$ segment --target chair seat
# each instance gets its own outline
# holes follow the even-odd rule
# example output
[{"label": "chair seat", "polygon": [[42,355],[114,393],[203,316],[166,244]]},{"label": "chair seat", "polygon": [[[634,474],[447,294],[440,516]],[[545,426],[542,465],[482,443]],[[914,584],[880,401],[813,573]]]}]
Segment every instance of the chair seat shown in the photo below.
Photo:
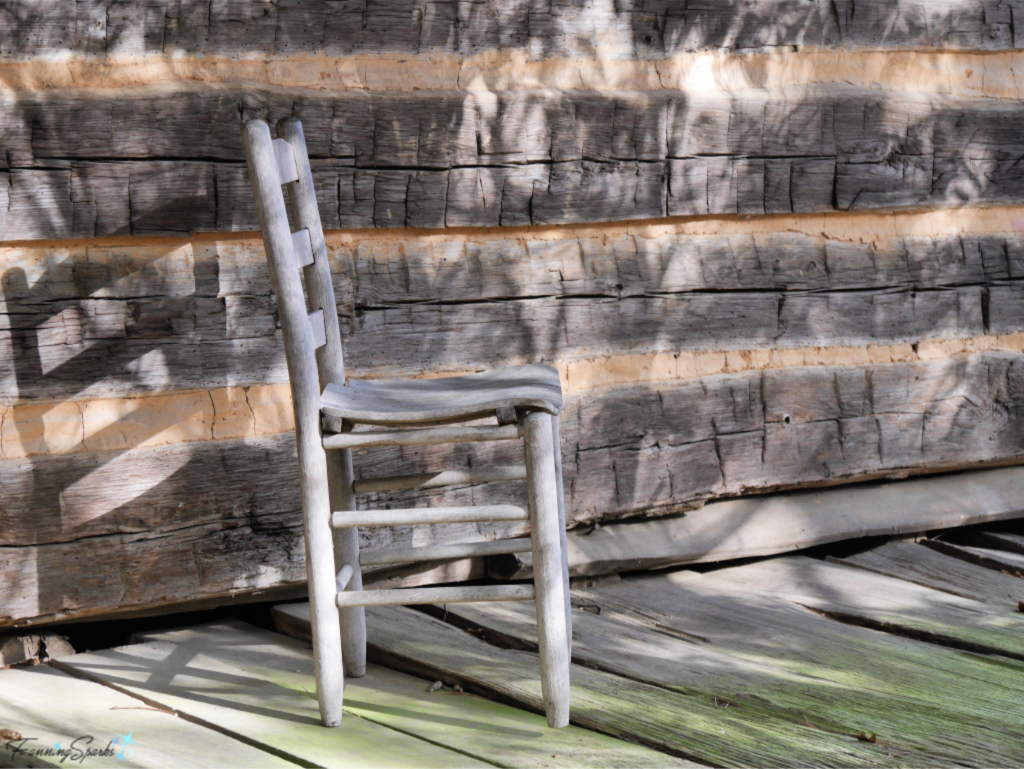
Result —
[{"label": "chair seat", "polygon": [[468,375],[433,379],[405,380],[349,380],[348,385],[328,384],[321,395],[321,409],[323,414],[357,423],[379,425],[420,425],[469,420],[494,415],[498,408],[525,408],[541,410],[557,416],[562,406],[561,384],[557,370],[550,366],[539,364],[529,364]]}]

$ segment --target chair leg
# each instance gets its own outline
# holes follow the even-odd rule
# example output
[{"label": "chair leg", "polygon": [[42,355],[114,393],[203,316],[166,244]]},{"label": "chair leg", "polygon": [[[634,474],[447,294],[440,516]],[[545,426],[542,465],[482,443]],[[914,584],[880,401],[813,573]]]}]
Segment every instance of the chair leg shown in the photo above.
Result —
[{"label": "chair leg", "polygon": [[344,679],[342,652],[336,597],[337,593],[332,550],[328,472],[325,452],[314,444],[305,447],[300,443],[299,462],[310,613],[317,697],[323,726],[339,726],[342,718]]},{"label": "chair leg", "polygon": [[[365,676],[366,668],[366,643],[365,612],[363,607],[346,607],[339,609],[342,654],[346,676],[357,678]],[[355,509],[352,488],[353,474],[350,450],[327,451],[329,485],[332,511],[342,511]],[[347,564],[352,566],[353,573],[345,589],[349,591],[362,591],[361,569],[359,565],[359,548],[358,531],[355,527],[334,530],[334,555],[335,573]]]},{"label": "chair leg", "polygon": [[564,589],[567,635],[567,643],[570,661],[572,657],[572,620],[568,566],[565,508],[564,498],[559,416],[552,416],[553,449],[558,507],[558,517],[563,581]]},{"label": "chair leg", "polygon": [[549,726],[556,728],[565,727],[569,721],[569,661],[561,551],[558,524],[557,486],[553,453],[553,428],[550,415],[543,412],[530,412],[522,417],[526,459],[537,620],[542,691]]}]

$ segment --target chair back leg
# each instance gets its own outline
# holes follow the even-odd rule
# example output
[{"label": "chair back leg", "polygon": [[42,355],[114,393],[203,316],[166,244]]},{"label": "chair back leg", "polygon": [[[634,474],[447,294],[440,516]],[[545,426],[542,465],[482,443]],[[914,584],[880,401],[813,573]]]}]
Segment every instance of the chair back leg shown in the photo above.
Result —
[{"label": "chair back leg", "polygon": [[[363,607],[339,607],[339,613],[342,655],[345,675],[354,678],[364,677],[366,670],[366,638],[365,611]],[[351,450],[327,451],[329,489],[332,512],[355,510]],[[359,549],[358,528],[334,529],[334,562],[336,572],[347,566],[353,571],[345,586],[338,585],[338,591],[359,591],[363,589]]]},{"label": "chair back leg", "polygon": [[559,416],[551,416],[553,439],[553,452],[557,493],[558,515],[563,582],[566,619],[566,632],[570,663],[572,656],[572,622],[569,575],[568,568],[567,545],[565,511],[563,482]]},{"label": "chair back leg", "polygon": [[550,414],[534,411],[524,414],[522,420],[527,470],[527,481],[531,532],[542,691],[549,726],[556,728],[565,727],[569,721],[569,649],[565,604],[567,587],[564,583],[563,564],[553,442],[554,429]]}]

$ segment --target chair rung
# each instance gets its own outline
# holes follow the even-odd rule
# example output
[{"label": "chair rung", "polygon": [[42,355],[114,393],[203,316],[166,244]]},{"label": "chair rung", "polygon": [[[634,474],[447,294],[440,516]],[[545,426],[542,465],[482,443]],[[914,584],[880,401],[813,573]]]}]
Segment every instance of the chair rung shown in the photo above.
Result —
[{"label": "chair rung", "polygon": [[353,567],[349,564],[345,564],[339,571],[336,577],[336,587],[339,592],[345,590],[354,573]]},{"label": "chair rung", "polygon": [[337,595],[337,603],[339,607],[408,605],[417,604],[533,600],[535,596],[533,585],[517,585],[506,585],[414,588],[342,592]]},{"label": "chair rung", "polygon": [[403,549],[364,550],[360,552],[360,565],[369,566],[464,558],[480,556],[502,555],[526,552],[531,550],[531,540],[527,538],[418,547]]},{"label": "chair rung", "polygon": [[356,480],[353,484],[354,493],[365,493],[437,488],[455,485],[522,480],[526,479],[526,469],[524,465],[460,470],[452,470],[440,472]]},{"label": "chair rung", "polygon": [[435,445],[449,443],[461,443],[512,440],[518,439],[520,434],[518,425],[491,426],[475,426],[452,425],[414,430],[327,434],[323,438],[324,449],[336,449],[412,445]]},{"label": "chair rung", "polygon": [[466,523],[490,521],[528,521],[528,513],[525,509],[510,505],[494,505],[488,506],[414,508],[383,510],[348,511],[334,512],[331,518],[331,526],[336,529],[357,527],[400,526],[435,524]]}]

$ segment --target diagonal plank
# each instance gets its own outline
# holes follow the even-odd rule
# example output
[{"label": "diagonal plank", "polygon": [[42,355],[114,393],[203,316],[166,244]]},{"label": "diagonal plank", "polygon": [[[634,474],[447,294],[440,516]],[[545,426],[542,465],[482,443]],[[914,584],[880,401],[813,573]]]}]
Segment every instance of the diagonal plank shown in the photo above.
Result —
[{"label": "diagonal plank", "polygon": [[941,540],[924,540],[922,544],[932,549],[950,556],[987,568],[1007,573],[1011,575],[1024,574],[1024,555],[1002,549],[994,549],[990,547],[980,547],[956,544]]},{"label": "diagonal plank", "polygon": [[[576,665],[572,669],[572,722],[673,753],[721,766],[771,765],[775,766],[852,765],[861,766],[884,762],[888,748],[781,719],[752,719],[703,699]],[[390,665],[459,683],[502,699],[522,703],[536,711],[543,710],[535,655],[528,652],[497,648],[438,620],[412,610],[395,608],[367,611],[368,635],[372,653]]]},{"label": "diagonal plank", "polygon": [[988,530],[975,528],[950,531],[944,535],[943,540],[957,544],[1005,551],[1024,556],[1024,535],[1007,531]]},{"label": "diagonal plank", "polygon": [[[23,743],[24,749],[60,747],[71,753],[36,757],[12,754],[21,742],[0,743],[0,766],[108,766],[114,764],[127,767],[215,767],[238,766],[278,767],[295,766],[292,762],[175,715],[168,711],[147,707],[132,697],[97,683],[78,679],[45,665],[29,668],[17,668],[0,672],[0,728],[12,730],[31,741]],[[121,757],[110,755],[87,757],[80,763],[74,751],[86,747],[104,751],[115,737],[132,736]],[[121,746],[113,746],[115,753],[122,750]]]},{"label": "diagonal plank", "polygon": [[769,560],[718,570],[707,575],[712,582],[730,582],[748,590],[753,594],[784,598],[845,621],[873,626],[956,647],[1024,659],[1024,618],[994,606],[860,569],[801,556],[794,556]]},{"label": "diagonal plank", "polygon": [[[547,729],[544,717],[468,695],[439,692],[429,694],[426,681],[370,664],[366,678],[347,680],[345,706],[349,715],[338,730],[319,730],[336,738],[335,751],[349,753],[345,734],[365,721],[395,729],[375,729],[384,765],[423,765],[444,748],[452,749],[446,760],[453,766],[488,764],[517,767],[538,766],[653,767],[681,763],[649,749],[574,727],[557,731]],[[187,673],[193,676],[209,675],[211,682],[236,680],[235,687],[247,686],[247,681],[257,681],[300,700],[309,700],[314,686],[312,656],[306,643],[236,622],[225,622],[191,628],[140,635],[141,645],[128,647],[122,651],[172,648],[183,658],[189,658]],[[257,731],[254,723],[250,733],[291,750],[291,743],[299,741],[299,733],[282,732],[278,739]],[[420,761],[401,748],[417,741],[412,737],[421,737],[426,759]],[[175,706],[185,713],[195,710],[187,700],[202,688],[192,685],[191,691],[179,692],[186,701]],[[87,670],[109,681],[110,672],[95,661]],[[389,752],[392,739],[401,749]],[[164,695],[144,695],[165,702]],[[337,756],[325,765],[338,765]]]},{"label": "diagonal plank", "polygon": [[[909,695],[922,702],[932,703],[958,721],[981,716],[986,722],[1015,724],[1024,715],[1021,711],[1024,665],[998,657],[985,657],[834,621],[784,599],[776,599],[767,594],[753,595],[750,589],[693,572],[679,572],[634,578],[593,590],[576,592],[582,599],[652,627],[692,640],[697,649],[703,644],[755,664],[779,668],[793,675],[804,675],[842,687],[875,692],[897,704]],[[718,693],[726,688],[742,693],[750,680],[745,674],[736,682],[723,677],[723,669],[690,666],[691,675],[706,674],[703,686]],[[755,686],[750,696],[761,694]]]},{"label": "diagonal plank", "polygon": [[[774,618],[786,636],[772,641],[780,656],[833,658],[837,666],[831,671],[812,667],[775,665],[772,653],[759,654],[722,639],[685,635],[671,624],[675,618],[685,626],[692,611],[704,615],[698,632],[708,632],[708,610],[685,589],[676,589],[674,605],[664,601],[637,605],[630,601],[605,600],[604,587],[586,592],[587,601],[604,607],[601,616],[579,611],[574,618],[574,660],[586,665],[735,707],[738,714],[751,719],[783,718],[797,724],[812,722],[817,728],[842,734],[874,734],[905,764],[919,762],[925,765],[998,764],[1024,759],[1024,751],[1017,736],[1024,707],[1012,702],[1000,719],[979,710],[948,708],[949,692],[939,693],[926,686],[920,696],[914,678],[930,679],[932,671],[929,666],[908,664],[907,655],[888,664],[899,671],[898,693],[876,685],[862,672],[862,661],[854,658],[838,643],[828,643],[826,637],[805,632],[806,625],[831,624],[843,632],[843,626],[805,611],[782,611]],[[447,606],[449,615],[514,642],[536,645],[536,626],[527,606],[480,605]],[[847,628],[860,637],[867,654],[885,660],[888,649],[904,642],[867,629]],[[733,596],[724,593],[719,600],[718,634],[729,634]],[[965,690],[968,704],[979,700],[984,690],[959,684],[955,691]],[[652,592],[654,582],[668,583],[664,576],[641,580],[643,593]],[[961,667],[973,661],[970,654],[955,652]],[[618,611],[619,607],[634,611],[640,608],[645,616]],[[912,641],[927,654],[933,647]],[[674,617],[659,613],[667,608],[676,612]],[[744,632],[749,624],[741,619],[737,623]],[[772,619],[762,612],[758,620]]]},{"label": "diagonal plank", "polygon": [[1014,576],[981,566],[916,543],[906,542],[890,542],[865,552],[839,559],[828,557],[828,561],[856,567],[963,597],[996,605],[1004,610],[1015,610],[1019,601],[1024,600],[1024,581]]}]

